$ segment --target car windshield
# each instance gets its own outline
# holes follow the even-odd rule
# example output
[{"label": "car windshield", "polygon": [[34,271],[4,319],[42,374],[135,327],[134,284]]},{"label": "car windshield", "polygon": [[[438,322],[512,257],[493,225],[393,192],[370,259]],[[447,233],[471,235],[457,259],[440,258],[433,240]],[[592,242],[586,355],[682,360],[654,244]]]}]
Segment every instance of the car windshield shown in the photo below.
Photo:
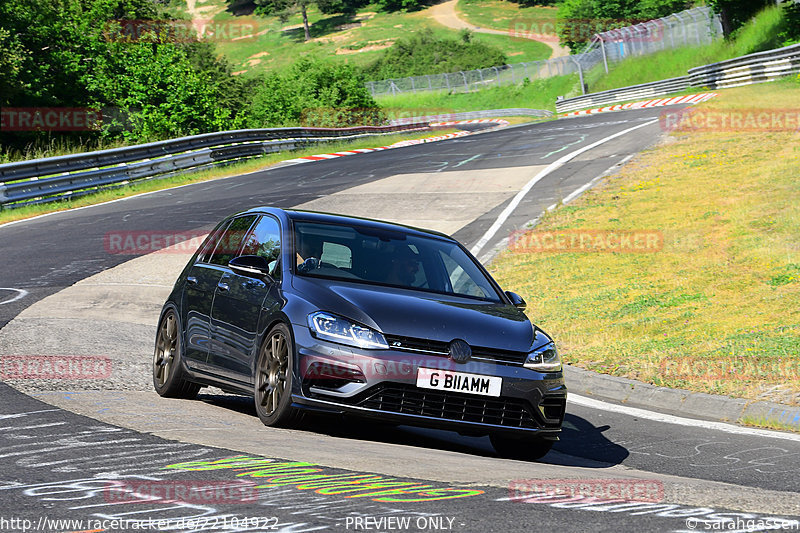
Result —
[{"label": "car windshield", "polygon": [[460,246],[447,240],[407,234],[401,231],[396,231],[331,224],[295,221],[294,226],[294,247],[296,259],[296,273],[303,276],[310,276],[405,288],[499,302],[501,298],[490,280]]}]

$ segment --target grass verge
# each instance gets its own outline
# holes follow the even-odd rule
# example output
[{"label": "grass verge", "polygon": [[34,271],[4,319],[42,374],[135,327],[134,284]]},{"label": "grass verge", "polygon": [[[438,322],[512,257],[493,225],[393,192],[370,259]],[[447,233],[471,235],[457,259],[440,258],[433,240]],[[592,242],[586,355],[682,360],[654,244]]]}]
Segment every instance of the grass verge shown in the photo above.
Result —
[{"label": "grass verge", "polygon": [[378,102],[382,107],[404,109],[437,109],[458,112],[510,108],[531,108],[555,111],[556,97],[560,95],[577,95],[578,76],[576,75],[559,76],[512,86],[495,87],[468,93],[449,93],[445,91],[431,91],[415,93],[407,93],[377,98]]},{"label": "grass verge", "polygon": [[197,182],[206,181],[262,170],[281,162],[303,156],[387,145],[400,141],[418,139],[441,135],[457,131],[453,129],[442,129],[432,133],[428,132],[412,135],[397,134],[361,139],[349,142],[336,142],[321,144],[297,151],[269,154],[222,167],[186,173],[161,179],[157,178],[131,182],[127,185],[111,189],[101,190],[95,193],[67,200],[44,204],[32,205],[0,210],[0,224],[33,217],[43,214],[87,206],[140,194]]},{"label": "grass verge", "polygon": [[[535,231],[609,232],[642,231],[661,234],[663,247],[651,253],[565,253],[505,252],[492,263],[491,270],[503,286],[520,293],[528,300],[530,318],[555,336],[567,363],[598,372],[641,380],[655,385],[793,404],[800,404],[800,201],[800,134],[795,131],[749,131],[739,127],[733,131],[699,131],[670,134],[660,146],[647,151],[574,202],[545,215]],[[755,107],[797,113],[800,80],[789,80],[721,91],[720,96],[697,109],[724,112]]]}]

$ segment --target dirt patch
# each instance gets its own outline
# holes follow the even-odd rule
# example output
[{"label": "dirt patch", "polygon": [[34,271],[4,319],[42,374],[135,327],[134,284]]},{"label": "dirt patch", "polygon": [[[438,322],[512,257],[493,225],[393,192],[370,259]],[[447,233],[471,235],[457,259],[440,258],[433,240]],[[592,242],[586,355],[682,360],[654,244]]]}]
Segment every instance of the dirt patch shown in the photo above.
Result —
[{"label": "dirt patch", "polygon": [[247,70],[240,70],[242,71],[238,71],[232,72],[232,75],[237,76],[243,74],[247,72]]},{"label": "dirt patch", "polygon": [[263,57],[269,55],[269,53],[268,51],[264,51],[255,54],[248,57],[248,59],[255,59]]},{"label": "dirt patch", "polygon": [[362,26],[362,22],[351,22],[353,23],[348,23],[340,25],[335,27],[336,30],[341,31],[348,30],[360,27]]},{"label": "dirt patch", "polygon": [[343,55],[354,54],[378,50],[384,49],[390,47],[394,44],[395,40],[387,40],[385,41],[381,41],[371,42],[367,46],[357,49],[340,48],[336,50],[336,55]]},{"label": "dirt patch", "polygon": [[346,31],[335,35],[331,35],[315,38],[310,40],[309,42],[315,42],[332,43],[344,41],[352,36],[352,30],[348,30]]}]

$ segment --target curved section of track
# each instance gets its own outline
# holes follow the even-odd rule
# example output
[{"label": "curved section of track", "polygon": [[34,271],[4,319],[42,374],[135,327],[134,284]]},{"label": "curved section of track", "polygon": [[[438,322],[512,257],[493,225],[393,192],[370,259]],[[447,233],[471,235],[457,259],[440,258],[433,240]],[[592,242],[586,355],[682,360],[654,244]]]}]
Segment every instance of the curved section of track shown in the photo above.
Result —
[{"label": "curved section of track", "polygon": [[[603,519],[609,530],[643,528],[672,531],[685,527],[685,516],[703,517],[722,509],[800,516],[796,495],[800,485],[794,463],[800,448],[796,442],[682,426],[570,403],[563,439],[542,464],[496,459],[487,439],[466,438],[451,433],[407,428],[389,428],[316,420],[297,431],[263,429],[246,399],[210,393],[197,403],[160,399],[149,388],[149,361],[157,310],[186,257],[178,253],[162,253],[133,258],[110,250],[109,234],[169,234],[207,229],[226,214],[255,205],[300,206],[401,221],[445,230],[472,248],[505,215],[484,246],[487,251],[501,244],[506,235],[658,138],[657,111],[643,110],[524,126],[437,143],[296,166],[285,166],[234,178],[196,184],[90,208],[58,214],[0,228],[0,246],[6,250],[3,285],[27,291],[27,296],[0,306],[0,355],[92,355],[112,358],[112,373],[107,379],[64,382],[24,380],[13,384],[48,403],[91,417],[85,418],[38,404],[11,389],[0,387],[5,410],[0,415],[1,434],[17,436],[4,444],[21,446],[0,471],[7,486],[24,494],[22,472],[45,471],[67,480],[69,458],[57,461],[27,461],[28,454],[40,455],[65,423],[88,433],[110,431],[103,422],[135,430],[125,437],[159,446],[204,450],[207,456],[221,457],[235,452],[314,463],[323,467],[413,479],[440,487],[481,486],[480,511],[465,498],[443,505],[464,531],[483,531],[491,524],[503,529],[517,530],[522,516],[535,516],[538,524],[558,526],[570,521],[580,530],[595,522],[602,506],[582,500],[533,499],[530,506],[511,505],[507,489],[514,480],[583,479],[603,484],[623,477],[662,486],[661,500],[629,513],[621,506]],[[623,134],[565,161],[535,182],[527,193],[515,198],[516,193],[549,165],[600,140],[637,126],[636,134]],[[160,467],[108,463],[105,470],[161,476],[166,458],[158,458]],[[343,530],[345,513],[326,520],[316,518],[304,524]],[[87,450],[64,443],[64,453],[73,458]],[[364,501],[358,512],[381,514]],[[63,443],[76,442],[64,429]],[[434,509],[421,504],[415,512]],[[34,502],[20,495],[19,502]]]}]

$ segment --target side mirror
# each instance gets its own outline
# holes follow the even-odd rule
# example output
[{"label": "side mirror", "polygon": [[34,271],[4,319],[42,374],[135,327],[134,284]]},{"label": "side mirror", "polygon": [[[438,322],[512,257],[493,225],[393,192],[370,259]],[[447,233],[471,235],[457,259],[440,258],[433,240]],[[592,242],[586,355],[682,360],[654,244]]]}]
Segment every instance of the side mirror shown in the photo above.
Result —
[{"label": "side mirror", "polygon": [[514,306],[523,311],[526,307],[526,303],[524,299],[518,294],[511,291],[504,292]]},{"label": "side mirror", "polygon": [[233,258],[229,262],[227,266],[237,274],[248,277],[260,279],[267,278],[272,279],[269,273],[270,269],[269,263],[265,257],[253,255],[244,255]]},{"label": "side mirror", "polygon": [[298,266],[298,271],[305,273],[320,268],[320,261],[314,257],[310,257]]}]

